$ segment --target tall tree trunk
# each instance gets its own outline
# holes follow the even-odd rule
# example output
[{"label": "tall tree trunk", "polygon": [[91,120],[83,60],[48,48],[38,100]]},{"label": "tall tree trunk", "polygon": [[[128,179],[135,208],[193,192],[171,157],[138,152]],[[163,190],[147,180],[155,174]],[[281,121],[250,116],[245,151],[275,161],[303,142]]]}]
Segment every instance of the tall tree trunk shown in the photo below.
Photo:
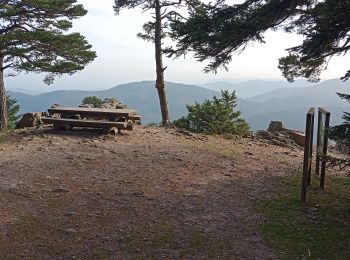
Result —
[{"label": "tall tree trunk", "polygon": [[164,74],[164,70],[162,58],[162,27],[161,10],[161,6],[159,0],[155,0],[155,11],[156,15],[155,30],[155,47],[156,69],[156,87],[158,91],[159,98],[162,117],[163,126],[169,125],[170,121],[167,101],[165,89]]},{"label": "tall tree trunk", "polygon": [[0,56],[0,132],[6,130],[7,128],[7,114],[6,97],[6,93],[4,83],[4,77],[3,62],[4,58],[1,54]]}]

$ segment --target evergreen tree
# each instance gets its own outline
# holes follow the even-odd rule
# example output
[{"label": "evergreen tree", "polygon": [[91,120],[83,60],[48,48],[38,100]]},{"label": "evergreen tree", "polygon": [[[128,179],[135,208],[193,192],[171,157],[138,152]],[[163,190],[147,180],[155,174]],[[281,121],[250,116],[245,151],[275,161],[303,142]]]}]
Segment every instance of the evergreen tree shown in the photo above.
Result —
[{"label": "evergreen tree", "polygon": [[15,76],[22,72],[30,72],[39,73],[46,72],[45,83],[49,84],[53,82],[54,77],[64,74],[72,74],[81,70],[96,57],[95,52],[91,51],[91,47],[83,36],[78,33],[66,33],[72,26],[72,20],[84,16],[87,12],[81,4],[76,4],[77,0],[2,0],[0,4],[0,131],[7,128],[7,121],[6,100],[4,80],[4,76]]},{"label": "evergreen tree", "polygon": [[[342,119],[344,119],[344,123],[340,125],[331,128],[331,130],[330,137],[335,140],[339,142],[343,142],[345,141],[349,146],[350,144],[350,113],[348,112],[344,112]],[[348,94],[342,94],[338,93],[339,96],[350,103],[350,95]]]},{"label": "evergreen tree", "polygon": [[229,91],[221,91],[221,97],[219,98],[214,95],[213,100],[206,100],[202,103],[196,103],[193,105],[187,105],[188,115],[179,119],[174,121],[173,124],[180,128],[183,128],[195,133],[216,134],[222,134],[226,133],[233,134],[244,135],[249,132],[249,125],[239,116],[241,115],[240,111],[234,111],[237,104],[237,98],[235,92],[230,93]]},{"label": "evergreen tree", "polygon": [[[215,3],[203,4],[192,9],[189,18],[175,21],[171,25],[173,31],[172,37],[177,40],[176,47],[167,50],[168,55],[178,57],[189,51],[195,51],[195,57],[200,61],[210,60],[205,70],[207,72],[212,71],[216,72],[221,66],[227,69],[226,65],[232,60],[233,53],[241,53],[248,44],[254,42],[264,43],[264,33],[270,29],[275,30],[281,29],[288,33],[296,33],[303,36],[303,43],[288,49],[288,55],[279,59],[279,68],[286,79],[291,82],[298,77],[304,77],[311,81],[318,81],[321,73],[326,68],[330,58],[339,55],[345,55],[350,49],[350,0],[246,0],[242,3],[229,5],[220,0]],[[349,113],[344,113],[345,123],[334,128],[332,132],[333,139],[350,139]],[[345,81],[350,79],[350,71],[349,69],[341,79]],[[349,95],[339,94],[342,99],[350,100]]]},{"label": "evergreen tree", "polygon": [[[232,53],[241,53],[250,42],[257,42],[264,43],[264,33],[270,29],[275,30],[282,29],[288,32],[294,32],[302,35],[304,39],[302,44],[288,49],[289,55],[280,59],[279,66],[284,76],[291,82],[297,77],[305,77],[312,81],[319,80],[320,73],[326,68],[329,60],[333,56],[346,54],[350,47],[350,21],[349,16],[350,0],[246,0],[239,4],[226,5],[223,0],[217,0],[217,3],[204,4],[193,8],[188,19],[178,20],[172,23],[173,38],[177,40],[176,48],[167,50],[169,55],[178,57],[189,51],[195,51],[195,57],[200,61],[211,60],[205,71],[215,71],[221,67],[225,67],[232,59]],[[350,79],[350,69],[345,75],[343,79]]]},{"label": "evergreen tree", "polygon": [[83,106],[84,105],[89,104],[91,104],[96,108],[100,107],[102,105],[103,101],[99,98],[95,96],[89,96],[85,97],[82,101]]},{"label": "evergreen tree", "polygon": [[8,119],[8,127],[12,129],[16,127],[15,126],[17,122],[21,116],[18,115],[18,113],[20,109],[20,105],[19,105],[17,100],[16,99],[12,99],[10,96],[6,96],[7,103]]},{"label": "evergreen tree", "polygon": [[143,33],[139,33],[137,36],[144,40],[153,42],[155,47],[156,75],[156,83],[155,85],[158,92],[162,117],[162,125],[169,125],[170,121],[168,106],[165,88],[164,71],[168,68],[163,65],[163,52],[164,52],[162,40],[169,34],[168,30],[170,21],[175,22],[184,17],[175,10],[179,8],[191,5],[196,5],[198,0],[184,0],[186,1],[176,0],[173,1],[169,0],[115,0],[115,4],[114,9],[117,15],[123,9],[132,9],[138,7],[145,11],[153,10],[154,12],[153,16],[154,20],[143,25]]}]

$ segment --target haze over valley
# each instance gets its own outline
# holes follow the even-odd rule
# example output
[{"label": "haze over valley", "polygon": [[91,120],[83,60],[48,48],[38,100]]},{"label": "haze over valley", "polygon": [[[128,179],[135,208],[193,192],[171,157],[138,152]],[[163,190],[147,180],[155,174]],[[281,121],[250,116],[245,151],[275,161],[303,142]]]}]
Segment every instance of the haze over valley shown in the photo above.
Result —
[{"label": "haze over valley", "polygon": [[[249,80],[236,83],[226,82],[213,82],[200,86],[168,82],[166,86],[170,111],[172,119],[176,119],[186,114],[186,105],[212,98],[215,95],[219,95],[219,89],[236,90],[238,97],[238,108],[253,130],[266,129],[271,120],[281,120],[291,129],[304,130],[305,124],[305,114],[308,108],[314,106],[324,106],[332,112],[331,123],[338,124],[342,122],[341,116],[344,110],[347,110],[347,104],[336,95],[337,92],[346,92],[348,88],[348,83],[344,83],[338,79],[333,79],[314,84],[302,80],[292,84],[282,81]],[[72,90],[61,90],[33,95],[22,92],[20,87],[16,89],[10,89],[8,93],[13,97],[17,99],[21,107],[20,113],[38,111],[44,111],[53,104],[57,104],[73,106],[79,105],[85,96],[96,96],[102,98],[114,97],[132,108],[138,109],[143,118],[143,124],[157,123],[161,121],[157,94],[154,85],[154,81],[142,81],[123,84],[107,90],[92,91]]]}]

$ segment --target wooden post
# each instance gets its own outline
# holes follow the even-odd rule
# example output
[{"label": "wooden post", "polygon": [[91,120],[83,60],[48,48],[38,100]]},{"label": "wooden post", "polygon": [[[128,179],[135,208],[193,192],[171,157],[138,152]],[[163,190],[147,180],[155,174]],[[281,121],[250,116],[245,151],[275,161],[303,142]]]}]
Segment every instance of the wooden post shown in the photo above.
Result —
[{"label": "wooden post", "polygon": [[312,138],[312,133],[313,129],[312,128],[313,124],[312,121],[315,110],[314,108],[310,108],[307,114],[306,119],[305,141],[304,148],[304,153],[303,174],[302,178],[301,197],[301,202],[305,202],[306,201],[306,197],[307,187],[310,170],[310,154],[312,158],[312,148],[311,150],[312,141],[311,136]]},{"label": "wooden post", "polygon": [[307,186],[310,186],[311,184],[311,173],[312,169],[313,149],[313,145],[314,127],[314,123],[315,113],[312,113],[311,120],[310,140],[309,143],[310,144],[309,149],[309,160],[308,167],[309,165],[308,172]]},{"label": "wooden post", "polygon": [[318,114],[318,118],[317,135],[317,141],[316,158],[316,172],[315,172],[317,176],[320,176],[320,153],[319,149],[321,142],[321,136],[320,132],[321,126],[321,121],[323,114],[322,114],[320,109],[319,108]]},{"label": "wooden post", "polygon": [[330,121],[330,112],[324,110],[326,116],[325,117],[325,125],[323,147],[323,154],[322,154],[324,158],[321,163],[321,169],[320,184],[320,188],[324,189],[325,181],[326,162],[325,157],[327,156],[328,144],[329,127]]}]

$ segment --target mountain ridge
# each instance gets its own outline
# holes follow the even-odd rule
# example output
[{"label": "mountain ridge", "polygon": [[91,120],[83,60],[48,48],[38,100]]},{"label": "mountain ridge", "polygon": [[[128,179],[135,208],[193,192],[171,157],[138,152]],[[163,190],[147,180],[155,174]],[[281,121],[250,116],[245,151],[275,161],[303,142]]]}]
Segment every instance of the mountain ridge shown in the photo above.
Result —
[{"label": "mountain ridge", "polygon": [[[237,102],[238,104],[237,108],[242,112],[242,116],[246,119],[252,128],[252,130],[265,129],[270,121],[277,120],[283,121],[289,128],[300,130],[304,130],[305,118],[305,114],[309,107],[314,107],[321,106],[330,109],[332,113],[331,121],[332,125],[341,123],[341,113],[348,108],[348,104],[342,100],[336,95],[335,91],[346,91],[347,85],[336,80],[329,80],[313,86],[304,88],[281,88],[247,99],[238,98]],[[79,105],[85,96],[97,96],[101,98],[113,97],[128,105],[131,108],[138,109],[143,118],[143,124],[153,123],[157,123],[161,121],[158,96],[153,81],[140,81],[117,85],[111,89],[94,91],[68,90],[57,90],[36,95],[25,94],[18,92],[8,92],[12,97],[18,99],[21,108],[20,113],[39,111],[44,111],[53,104],[57,103],[63,105],[75,106]],[[191,85],[180,83],[167,82],[167,92],[171,119],[176,119],[187,114],[186,105],[204,101],[206,99],[211,99],[214,95],[218,96],[220,93],[207,89],[203,86]]]}]

